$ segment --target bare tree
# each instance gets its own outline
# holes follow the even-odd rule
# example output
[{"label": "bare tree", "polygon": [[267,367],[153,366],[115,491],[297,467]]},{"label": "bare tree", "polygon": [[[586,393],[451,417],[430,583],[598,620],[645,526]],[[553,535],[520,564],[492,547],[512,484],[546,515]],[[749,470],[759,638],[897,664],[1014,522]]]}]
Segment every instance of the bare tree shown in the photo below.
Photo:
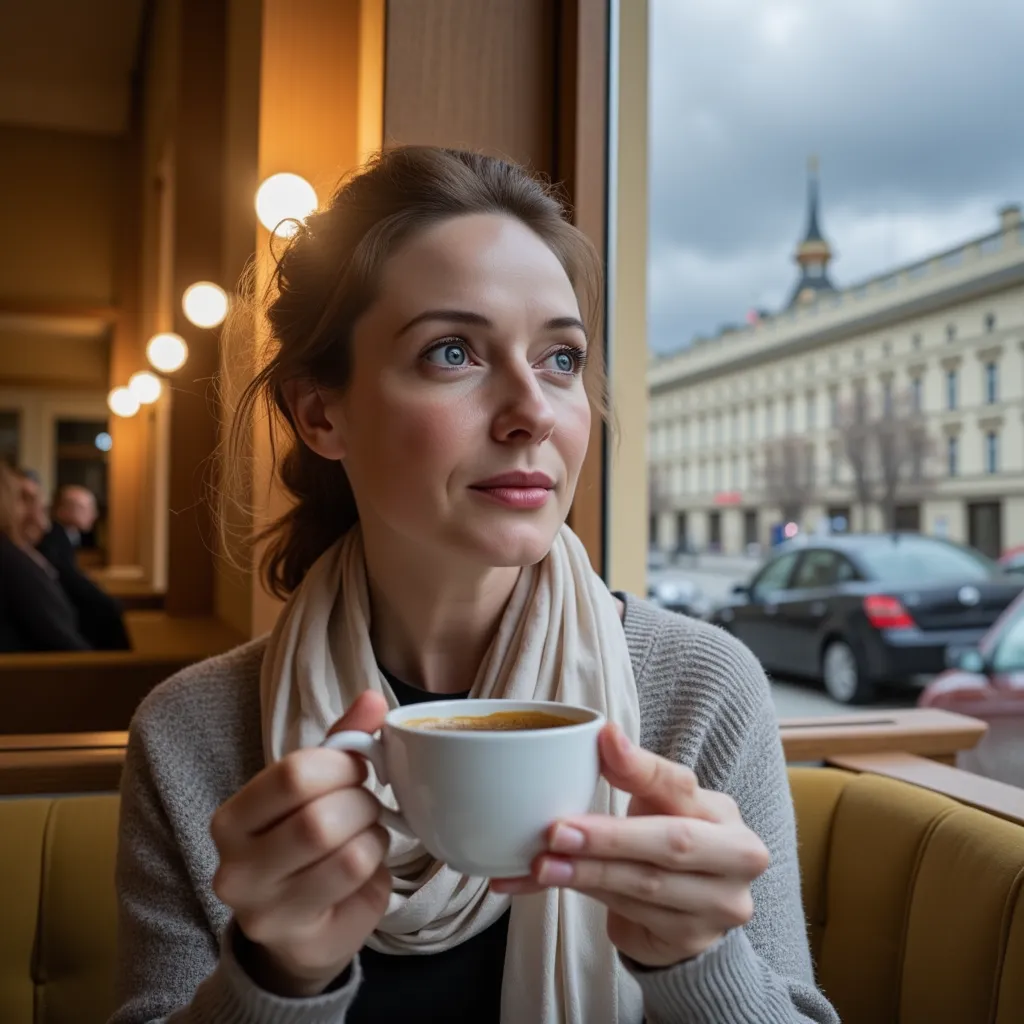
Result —
[{"label": "bare tree", "polygon": [[786,522],[800,522],[806,509],[814,501],[816,482],[814,445],[806,439],[793,434],[764,444],[760,469],[760,488],[766,500],[779,508]]},{"label": "bare tree", "polygon": [[928,489],[928,467],[934,448],[924,417],[917,409],[911,394],[907,392],[888,402],[874,424],[874,431],[879,477],[878,498],[885,530],[896,530],[896,509],[901,500],[912,496],[920,498]]},{"label": "bare tree", "polygon": [[838,424],[843,454],[851,468],[855,501],[865,510],[874,503],[881,508],[885,530],[895,529],[897,508],[901,501],[911,497],[921,498],[928,490],[928,463],[934,448],[926,423],[909,392],[894,396],[887,391],[884,401],[875,403],[869,398],[863,384],[859,382],[852,401],[841,410]]}]

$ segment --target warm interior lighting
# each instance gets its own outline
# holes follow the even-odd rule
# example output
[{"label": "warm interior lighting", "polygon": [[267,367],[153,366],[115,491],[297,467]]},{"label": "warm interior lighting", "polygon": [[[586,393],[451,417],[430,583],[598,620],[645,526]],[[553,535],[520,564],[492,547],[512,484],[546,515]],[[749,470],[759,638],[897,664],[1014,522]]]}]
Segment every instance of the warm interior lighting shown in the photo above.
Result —
[{"label": "warm interior lighting", "polygon": [[255,202],[258,219],[268,230],[282,237],[291,237],[298,230],[295,221],[304,220],[318,205],[317,195],[312,185],[299,175],[285,172],[270,176],[258,188]]},{"label": "warm interior lighting", "polygon": [[160,397],[162,386],[160,379],[151,372],[143,370],[135,373],[129,378],[128,389],[139,404],[144,405],[152,404]]},{"label": "warm interior lighting", "polygon": [[187,360],[188,354],[188,348],[183,338],[173,333],[163,333],[153,336],[147,344],[146,351],[147,359],[156,370],[166,373],[171,373],[181,368]]},{"label": "warm interior lighting", "polygon": [[190,285],[185,291],[182,298],[182,305],[185,315],[191,323],[201,328],[212,328],[223,322],[227,314],[229,301],[226,291],[214,282],[202,281]]},{"label": "warm interior lighting", "polygon": [[137,399],[126,386],[115,387],[109,394],[107,401],[109,409],[116,415],[122,417],[132,417],[138,412],[140,405]]}]

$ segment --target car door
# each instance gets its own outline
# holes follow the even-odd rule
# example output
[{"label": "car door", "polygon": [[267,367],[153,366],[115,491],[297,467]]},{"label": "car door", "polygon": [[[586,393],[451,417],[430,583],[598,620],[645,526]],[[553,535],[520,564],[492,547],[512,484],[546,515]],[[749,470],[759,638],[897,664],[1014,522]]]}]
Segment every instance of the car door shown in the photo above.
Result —
[{"label": "car door", "polygon": [[747,601],[733,610],[734,616],[729,626],[732,632],[750,648],[763,664],[774,669],[786,669],[784,646],[780,641],[778,616],[780,601],[784,600],[791,575],[798,559],[799,552],[792,551],[783,553],[766,565],[751,583]]},{"label": "car door", "polygon": [[834,607],[834,603],[842,584],[856,579],[856,571],[848,559],[838,551],[823,548],[805,550],[794,571],[786,601],[779,614],[785,617],[790,649],[792,672],[812,678],[818,674],[822,631]]}]

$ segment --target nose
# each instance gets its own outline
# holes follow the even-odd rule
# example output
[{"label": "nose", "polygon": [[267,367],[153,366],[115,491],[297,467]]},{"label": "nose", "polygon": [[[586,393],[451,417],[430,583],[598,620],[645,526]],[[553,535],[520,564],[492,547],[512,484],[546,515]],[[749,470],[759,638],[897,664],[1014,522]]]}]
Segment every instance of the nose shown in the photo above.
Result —
[{"label": "nose", "polygon": [[508,374],[502,386],[502,398],[499,413],[495,416],[492,427],[492,433],[496,441],[538,444],[551,437],[555,424],[555,414],[548,396],[530,367]]}]

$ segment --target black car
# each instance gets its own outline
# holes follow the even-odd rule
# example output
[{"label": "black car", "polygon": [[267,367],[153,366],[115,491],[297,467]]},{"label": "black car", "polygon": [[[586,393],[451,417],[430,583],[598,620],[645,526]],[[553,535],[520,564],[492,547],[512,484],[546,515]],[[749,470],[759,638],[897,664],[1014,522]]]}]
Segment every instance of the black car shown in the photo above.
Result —
[{"label": "black car", "polygon": [[880,682],[904,682],[915,676],[943,671],[947,646],[974,645],[1024,587],[1024,580],[1002,574],[997,564],[971,548],[923,535],[899,534],[861,534],[804,539],[797,544],[782,545],[748,585],[737,585],[729,601],[714,611],[710,619],[742,640],[771,672],[820,679],[834,700],[852,704],[869,702]]}]

